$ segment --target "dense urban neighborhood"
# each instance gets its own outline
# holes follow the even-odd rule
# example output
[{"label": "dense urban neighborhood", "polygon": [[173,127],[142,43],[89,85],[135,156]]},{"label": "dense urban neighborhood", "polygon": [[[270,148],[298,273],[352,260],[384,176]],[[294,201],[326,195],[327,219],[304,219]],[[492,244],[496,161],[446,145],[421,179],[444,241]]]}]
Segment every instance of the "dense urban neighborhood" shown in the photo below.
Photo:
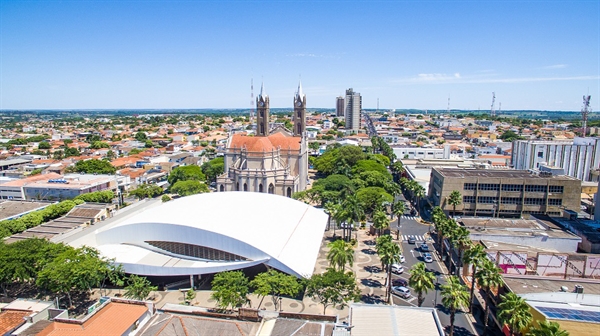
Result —
[{"label": "dense urban neighborhood", "polygon": [[201,328],[209,335],[553,335],[596,335],[600,326],[600,207],[595,208],[600,178],[600,119],[562,118],[533,111],[521,114],[469,111],[363,110],[360,94],[350,89],[336,100],[337,109],[309,109],[300,83],[291,109],[270,109],[268,95],[262,88],[253,111],[0,111],[0,335],[184,335],[186,330]]}]

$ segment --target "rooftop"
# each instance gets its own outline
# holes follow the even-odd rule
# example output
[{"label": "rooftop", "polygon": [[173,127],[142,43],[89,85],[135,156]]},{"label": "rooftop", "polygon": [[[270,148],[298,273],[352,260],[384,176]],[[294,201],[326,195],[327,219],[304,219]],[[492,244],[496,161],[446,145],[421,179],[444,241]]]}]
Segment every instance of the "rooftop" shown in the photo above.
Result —
[{"label": "rooftop", "polygon": [[414,335],[429,336],[441,336],[445,334],[435,309],[433,308],[390,306],[373,305],[363,304],[350,304],[350,324],[352,328],[351,332],[352,336],[370,336],[374,334],[382,335],[397,336],[410,336]]},{"label": "rooftop", "polygon": [[0,220],[11,218],[14,216],[32,211],[33,210],[45,207],[53,203],[50,202],[40,202],[18,201],[4,201],[0,203]]},{"label": "rooftop", "polygon": [[518,295],[534,293],[560,293],[561,287],[565,286],[569,291],[573,291],[575,285],[583,285],[585,294],[591,294],[600,295],[600,283],[598,280],[586,279],[575,279],[571,280],[567,279],[545,278],[537,276],[511,275],[505,274],[503,276],[505,284],[509,287],[511,291]]},{"label": "rooftop", "polygon": [[572,177],[563,175],[559,176],[537,174],[533,174],[526,170],[491,169],[468,169],[452,168],[434,167],[433,170],[438,171],[442,176],[447,177],[463,178],[468,177],[498,178],[513,179],[541,179],[548,180],[546,179],[563,180],[578,180]]}]

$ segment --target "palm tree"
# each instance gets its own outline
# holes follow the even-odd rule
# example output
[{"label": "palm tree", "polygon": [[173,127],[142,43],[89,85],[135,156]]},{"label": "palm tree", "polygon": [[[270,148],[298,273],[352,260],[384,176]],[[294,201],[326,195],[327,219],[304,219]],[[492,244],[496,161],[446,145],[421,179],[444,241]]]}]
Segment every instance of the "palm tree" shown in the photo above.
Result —
[{"label": "palm tree", "polygon": [[466,286],[462,285],[459,280],[459,278],[455,276],[452,276],[448,278],[447,284],[441,286],[442,303],[450,312],[450,336],[453,336],[455,317],[456,311],[468,305],[469,294]]},{"label": "palm tree", "polygon": [[453,215],[451,216],[455,217],[456,210],[456,206],[461,204],[462,202],[462,197],[461,193],[457,190],[455,190],[451,192],[448,198],[448,204],[452,205],[453,207]]},{"label": "palm tree", "polygon": [[[336,204],[332,202],[328,202],[324,205],[324,209],[325,211],[328,215],[328,219],[327,230],[329,230],[332,218],[335,218],[336,214]],[[334,231],[335,233],[335,228]]]},{"label": "palm tree", "polygon": [[485,292],[485,304],[484,327],[484,334],[487,334],[488,320],[490,302],[491,294],[491,289],[500,286],[503,282],[502,277],[500,274],[500,269],[490,260],[486,258],[480,266],[475,275],[476,280],[479,285]]},{"label": "palm tree", "polygon": [[391,265],[400,262],[400,248],[397,244],[390,241],[381,246],[378,252],[379,257],[385,268],[387,273],[386,284],[386,298],[388,302],[390,298],[391,276]]},{"label": "palm tree", "polygon": [[377,229],[377,233],[379,237],[381,234],[381,230],[385,230],[389,225],[389,221],[386,214],[382,211],[380,210],[376,210],[373,215],[373,226]]},{"label": "palm tree", "polygon": [[328,246],[330,249],[327,255],[327,259],[332,267],[342,272],[346,264],[353,265],[354,257],[354,252],[352,246],[343,240],[336,240],[336,241],[329,243]]},{"label": "palm tree", "polygon": [[[347,215],[347,220],[351,223],[356,223],[363,219],[365,213],[363,205],[358,199],[355,195],[351,195],[346,198],[342,204],[342,208],[343,208]],[[349,238],[346,237],[344,232],[345,239]]]},{"label": "palm tree", "polygon": [[565,330],[560,329],[559,323],[550,321],[540,321],[538,326],[531,329],[529,331],[526,335],[529,336],[569,336],[569,332]]},{"label": "palm tree", "polygon": [[434,280],[435,282],[435,275],[431,272],[427,270],[424,262],[419,262],[412,267],[410,272],[411,274],[409,278],[409,285],[414,289],[417,294],[418,300],[418,305],[420,308],[424,300],[424,296],[427,292],[435,287]]},{"label": "palm tree", "polygon": [[532,320],[532,316],[530,309],[525,300],[514,293],[511,292],[505,295],[501,295],[501,303],[497,305],[498,310],[497,317],[500,322],[508,325],[511,333],[511,335],[520,335],[522,330],[530,324]]},{"label": "palm tree", "polygon": [[397,239],[399,239],[400,231],[400,223],[401,217],[404,213],[406,209],[405,204],[403,201],[399,201],[395,203],[394,203],[392,207],[392,210],[393,214],[397,216],[397,228],[398,226],[397,235]]},{"label": "palm tree", "polygon": [[[390,166],[393,175],[397,176],[401,176],[402,173],[404,169],[403,165],[401,161],[394,161]],[[396,180],[397,181],[398,181],[397,177]]]},{"label": "palm tree", "polygon": [[465,251],[464,256],[464,263],[468,265],[472,265],[473,269],[471,276],[471,284],[469,304],[469,312],[472,313],[472,308],[474,295],[475,283],[475,275],[479,266],[484,262],[487,257],[484,246],[480,244],[476,244],[478,245],[473,245]]},{"label": "palm tree", "polygon": [[420,200],[425,197],[425,190],[422,186],[417,184],[417,187],[415,187],[414,194],[415,197],[417,201],[417,209],[420,215]]},{"label": "palm tree", "polygon": [[458,249],[458,255],[457,270],[456,274],[460,275],[460,269],[462,265],[463,254],[466,249],[471,246],[472,242],[470,238],[470,232],[466,228],[461,226],[457,226],[453,232],[452,230],[451,241],[453,246]]}]

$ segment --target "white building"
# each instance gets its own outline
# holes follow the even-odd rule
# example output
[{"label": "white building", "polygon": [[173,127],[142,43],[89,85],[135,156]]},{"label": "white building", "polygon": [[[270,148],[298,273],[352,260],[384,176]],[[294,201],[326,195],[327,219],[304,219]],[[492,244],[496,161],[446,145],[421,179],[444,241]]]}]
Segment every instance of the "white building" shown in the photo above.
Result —
[{"label": "white building", "polygon": [[355,133],[359,131],[361,127],[361,120],[360,113],[362,109],[362,98],[359,92],[354,92],[352,88],[347,89],[344,101],[345,121],[345,128]]},{"label": "white building", "polygon": [[266,193],[244,192],[220,192],[194,195],[174,200],[140,212],[101,229],[70,244],[75,246],[86,245],[96,248],[107,258],[114,258],[116,264],[122,264],[126,273],[153,276],[172,276],[208,274],[251,267],[263,264],[289,274],[299,277],[310,277],[313,273],[328,217],[323,211],[298,201],[285,197]]},{"label": "white building", "polygon": [[553,166],[563,168],[566,175],[574,177],[584,181],[598,181],[598,171],[600,167],[600,138],[582,138],[578,137],[573,140],[557,141],[518,140],[513,142],[512,159],[513,169],[522,170],[538,169],[542,165]]},{"label": "white building", "polygon": [[402,158],[411,159],[450,159],[450,146],[445,144],[444,148],[436,148],[414,147],[397,147],[393,148],[394,153],[397,158],[404,159]]}]

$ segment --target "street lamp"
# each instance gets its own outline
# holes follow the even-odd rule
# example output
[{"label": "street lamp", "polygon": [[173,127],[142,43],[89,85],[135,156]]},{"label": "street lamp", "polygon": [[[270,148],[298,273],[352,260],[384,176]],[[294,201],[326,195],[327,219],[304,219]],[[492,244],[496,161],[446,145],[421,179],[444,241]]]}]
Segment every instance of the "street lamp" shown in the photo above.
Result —
[{"label": "street lamp", "polygon": [[436,276],[435,293],[435,301],[434,308],[437,307],[438,288],[439,286],[439,276]]}]

